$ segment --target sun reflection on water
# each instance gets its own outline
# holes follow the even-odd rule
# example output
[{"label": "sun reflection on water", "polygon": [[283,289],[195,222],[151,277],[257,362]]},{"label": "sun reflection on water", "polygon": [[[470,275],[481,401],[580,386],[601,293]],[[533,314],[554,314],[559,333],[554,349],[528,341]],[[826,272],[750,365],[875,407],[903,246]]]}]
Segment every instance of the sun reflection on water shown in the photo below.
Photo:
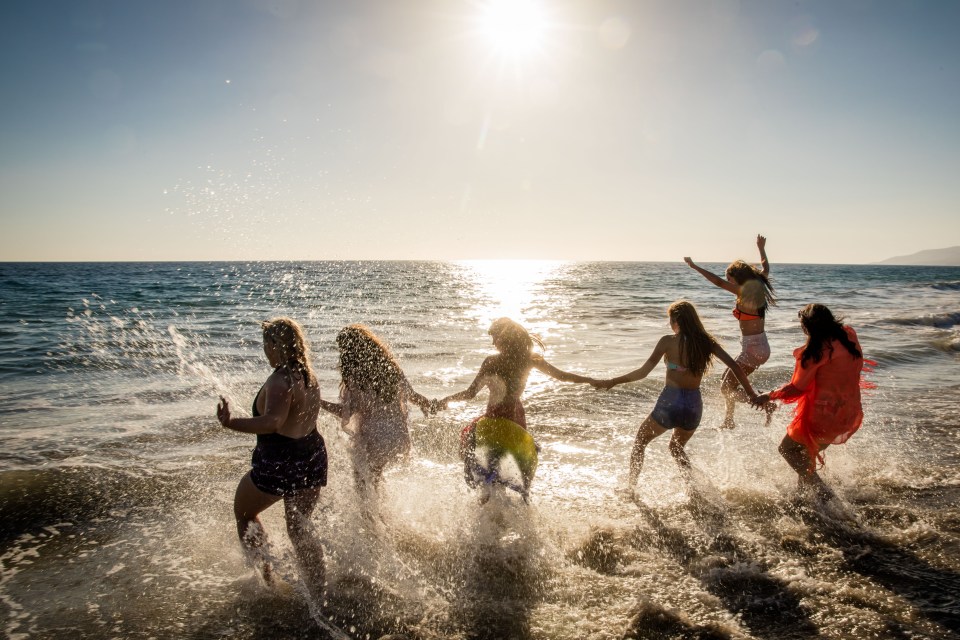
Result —
[{"label": "sun reflection on water", "polygon": [[546,286],[547,281],[560,275],[566,261],[526,260],[474,260],[457,262],[465,269],[465,278],[474,284],[474,303],[467,313],[485,328],[496,318],[509,317],[542,336],[559,325],[550,315],[557,302]]}]

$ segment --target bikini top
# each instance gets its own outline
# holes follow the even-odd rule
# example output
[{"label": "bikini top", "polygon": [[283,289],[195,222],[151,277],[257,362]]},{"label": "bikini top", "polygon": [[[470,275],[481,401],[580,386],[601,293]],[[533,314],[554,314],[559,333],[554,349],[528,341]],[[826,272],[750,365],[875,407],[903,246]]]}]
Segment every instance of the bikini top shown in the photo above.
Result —
[{"label": "bikini top", "polygon": [[764,318],[765,314],[766,306],[758,308],[757,313],[753,314],[743,311],[738,306],[733,309],[732,313],[735,318],[741,321],[750,321]]},{"label": "bikini top", "polygon": [[674,370],[680,372],[686,372],[687,368],[676,363],[670,362],[669,360],[665,360],[665,365],[668,370]]}]

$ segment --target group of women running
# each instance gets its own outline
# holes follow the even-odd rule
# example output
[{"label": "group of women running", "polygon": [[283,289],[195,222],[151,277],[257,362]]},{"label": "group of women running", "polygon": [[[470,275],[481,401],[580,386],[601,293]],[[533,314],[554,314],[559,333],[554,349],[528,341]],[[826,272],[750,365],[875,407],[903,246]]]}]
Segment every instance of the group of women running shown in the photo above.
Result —
[{"label": "group of women running", "polygon": [[665,385],[650,415],[640,424],[630,457],[629,490],[637,483],[648,443],[671,429],[670,452],[681,467],[690,465],[684,447],[700,424],[702,413],[701,380],[715,357],[727,366],[721,386],[727,406],[722,428],[732,428],[736,402],[748,402],[771,415],[777,401],[798,405],[778,450],[798,475],[800,485],[830,495],[815,469],[828,445],[843,443],[859,428],[862,418],[860,391],[864,359],[855,331],[822,304],[809,304],[798,312],[806,342],[793,353],[797,362],[790,382],[771,392],[758,395],[747,377],[769,358],[770,350],[764,329],[765,313],[775,301],[763,236],[757,237],[760,269],[738,259],[728,266],[724,279],[698,266],[688,257],[685,262],[711,282],[737,297],[733,313],[740,325],[742,350],[734,359],[704,327],[693,304],[682,300],[669,305],[667,314],[672,332],[660,338],[647,360],[638,369],[610,379],[598,379],[559,370],[534,349],[544,345],[514,320],[503,318],[493,321],[488,331],[497,353],[486,358],[471,384],[464,390],[432,402],[413,389],[387,345],[363,325],[348,325],[337,334],[341,380],[339,402],[324,401],[310,363],[310,350],[301,328],[292,318],[276,318],[263,323],[263,350],[273,370],[254,400],[251,418],[233,417],[228,401],[222,397],[216,412],[222,427],[258,435],[250,469],[237,486],[234,508],[239,537],[268,581],[272,570],[262,548],[266,538],[258,514],[283,499],[288,533],[312,591],[323,593],[323,550],[310,529],[310,518],[327,478],[327,452],[316,426],[321,409],[339,417],[343,429],[350,434],[355,485],[364,494],[377,485],[386,466],[409,453],[408,404],[415,404],[428,416],[453,402],[472,399],[486,388],[488,397],[485,413],[461,432],[461,454],[469,471],[477,424],[484,419],[508,420],[526,435],[527,421],[521,398],[533,368],[560,381],[589,384],[604,389],[646,378],[661,361],[665,367]]}]

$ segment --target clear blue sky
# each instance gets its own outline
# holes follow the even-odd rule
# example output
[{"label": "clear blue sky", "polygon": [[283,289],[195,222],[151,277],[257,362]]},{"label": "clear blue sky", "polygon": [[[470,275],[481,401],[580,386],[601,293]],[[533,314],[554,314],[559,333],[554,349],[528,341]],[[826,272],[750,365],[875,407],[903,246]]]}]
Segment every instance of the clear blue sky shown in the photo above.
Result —
[{"label": "clear blue sky", "polygon": [[0,4],[0,260],[371,259],[541,258],[595,260],[755,259],[754,236],[765,233],[773,262],[867,262],[960,242],[960,2],[839,0],[816,2],[545,0],[525,22],[516,0],[497,16],[486,1],[428,0],[327,2],[262,0],[38,2]]}]

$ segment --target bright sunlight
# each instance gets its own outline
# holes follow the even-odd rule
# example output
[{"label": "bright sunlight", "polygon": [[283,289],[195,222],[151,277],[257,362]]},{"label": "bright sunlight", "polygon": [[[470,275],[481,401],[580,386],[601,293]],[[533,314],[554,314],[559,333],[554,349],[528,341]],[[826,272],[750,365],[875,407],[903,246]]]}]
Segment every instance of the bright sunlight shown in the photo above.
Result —
[{"label": "bright sunlight", "polygon": [[539,49],[542,43],[547,25],[546,16],[542,4],[537,0],[488,0],[481,6],[480,27],[481,33],[490,43],[499,55],[516,59],[524,57]]}]

